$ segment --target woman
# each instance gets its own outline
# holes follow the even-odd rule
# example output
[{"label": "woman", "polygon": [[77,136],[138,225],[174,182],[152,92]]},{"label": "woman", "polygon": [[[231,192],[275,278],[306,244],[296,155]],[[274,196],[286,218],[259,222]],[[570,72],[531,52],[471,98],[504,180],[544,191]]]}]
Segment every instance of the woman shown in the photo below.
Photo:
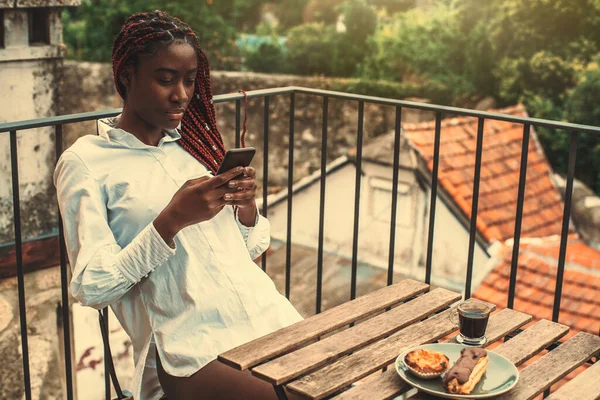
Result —
[{"label": "woman", "polygon": [[197,37],[187,25],[162,11],[132,15],[124,24],[113,45],[113,70],[116,87],[124,102],[122,114],[117,118],[98,121],[98,134],[82,137],[62,155],[57,165],[54,178],[64,225],[68,253],[73,272],[71,287],[74,297],[82,304],[99,309],[109,305],[132,340],[136,367],[133,390],[135,400],[159,399],[164,395],[170,399],[267,399],[276,397],[272,387],[247,373],[236,371],[215,361],[218,354],[302,319],[285,297],[281,296],[268,276],[252,262],[269,246],[269,222],[258,214],[255,202],[256,185],[254,168],[236,169],[214,177],[225,150],[216,122],[208,64]]}]

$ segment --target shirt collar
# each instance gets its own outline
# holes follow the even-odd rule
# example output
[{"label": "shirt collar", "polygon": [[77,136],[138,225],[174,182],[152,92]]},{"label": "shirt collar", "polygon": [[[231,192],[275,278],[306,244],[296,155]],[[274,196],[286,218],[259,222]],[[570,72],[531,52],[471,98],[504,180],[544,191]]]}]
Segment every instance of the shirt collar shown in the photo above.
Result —
[{"label": "shirt collar", "polygon": [[[122,129],[116,127],[117,124],[121,115],[115,117],[102,119],[98,120],[98,135],[110,142],[117,143],[132,148],[149,148],[154,147],[145,144],[132,134]],[[157,147],[159,147],[165,143],[177,141],[182,137],[178,130],[180,128],[181,124],[176,129],[168,130],[164,130],[164,135],[159,142]]]}]

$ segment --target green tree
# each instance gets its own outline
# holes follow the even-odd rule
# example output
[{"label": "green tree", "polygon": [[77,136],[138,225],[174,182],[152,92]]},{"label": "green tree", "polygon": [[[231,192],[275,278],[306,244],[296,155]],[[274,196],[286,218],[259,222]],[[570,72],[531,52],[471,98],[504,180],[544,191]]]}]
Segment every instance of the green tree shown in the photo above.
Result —
[{"label": "green tree", "polygon": [[267,73],[283,73],[288,72],[290,68],[288,64],[287,53],[283,45],[282,45],[276,40],[269,40],[258,45],[256,49],[250,48],[244,50],[245,60],[245,66],[252,71]]},{"label": "green tree", "polygon": [[[523,102],[532,116],[537,117],[600,125],[600,118],[596,112],[594,99],[598,98],[598,85],[591,72],[580,80],[580,71],[586,70],[591,60],[600,50],[600,0],[505,0],[501,1],[453,0],[441,2],[431,11],[412,10],[398,14],[382,23],[370,40],[371,52],[363,67],[363,76],[367,78],[417,82],[433,82],[445,88],[433,101],[467,105],[484,96],[494,96],[501,106]],[[541,128],[537,131],[550,161],[557,171],[566,172],[568,137],[564,132],[554,132]],[[584,166],[578,174],[589,185],[599,192],[598,138],[581,138],[585,148],[578,153],[578,165]]]},{"label": "green tree", "polygon": [[340,9],[342,12],[344,25],[346,26],[346,32],[345,39],[360,47],[365,47],[368,39],[375,31],[377,24],[377,16],[372,6],[371,6],[364,0],[349,0],[341,5]]},{"label": "green tree", "polygon": [[304,23],[323,23],[327,25],[334,24],[337,20],[341,13],[338,7],[342,4],[343,0],[310,0],[304,10]]},{"label": "green tree", "polygon": [[346,28],[346,32],[337,32],[334,36],[334,53],[332,57],[333,66],[332,71],[334,75],[348,77],[356,75],[360,65],[368,54],[368,47],[367,40],[375,31],[377,24],[377,16],[373,7],[367,4],[365,0],[348,0],[339,7],[343,17],[343,22]]},{"label": "green tree", "polygon": [[[160,9],[180,18],[190,25],[199,36],[202,48],[206,51],[212,66],[216,68],[229,68],[235,60],[237,51],[235,44],[236,31],[219,13],[219,9],[204,2],[187,1],[183,2],[173,2],[165,0],[136,0],[125,2],[114,0],[89,0],[82,2],[81,6],[72,11],[68,10],[64,18],[66,35],[65,42],[69,48],[72,55],[78,56],[83,60],[108,62],[111,58],[112,44],[122,25],[129,16],[134,13]],[[73,24],[80,23],[84,21],[83,27],[78,31],[72,28]]]},{"label": "green tree", "polygon": [[239,31],[248,32],[252,32],[261,20],[261,14],[263,10],[263,4],[265,4],[265,0],[213,0],[210,6],[230,25],[234,27]]},{"label": "green tree", "polygon": [[[584,72],[581,76],[579,84],[570,92],[566,101],[565,114],[565,119],[572,122],[582,124],[596,126],[600,126],[600,104],[597,99],[600,99],[600,70],[597,66],[600,61],[600,56],[595,66]],[[595,135],[585,134],[580,137],[577,156],[579,160],[576,175],[585,182],[591,189],[600,194],[600,135]],[[562,147],[564,152],[569,147]],[[565,161],[563,165],[567,165]]]},{"label": "green tree", "polygon": [[332,26],[326,26],[322,23],[312,23],[298,26],[289,31],[286,45],[288,49],[288,58],[290,70],[293,73],[304,75],[322,74],[327,75],[332,75],[333,69],[331,58],[335,51],[335,37],[336,33]]},{"label": "green tree", "polygon": [[369,3],[379,9],[383,9],[392,14],[400,12],[404,12],[414,8],[416,5],[416,0],[369,0]]},{"label": "green tree", "polygon": [[561,104],[564,100],[566,89],[574,86],[576,82],[576,69],[573,63],[546,51],[541,51],[528,58],[523,57],[515,58],[504,58],[496,67],[494,73],[498,79],[499,85],[498,95],[506,103],[526,102],[531,96],[540,96],[556,104]]},{"label": "green tree", "polygon": [[[363,76],[369,79],[378,79],[398,81],[431,81],[446,87],[447,93],[444,98],[465,99],[479,94],[474,82],[486,80],[477,78],[478,73],[489,75],[488,71],[477,68],[477,47],[482,43],[481,32],[475,31],[466,35],[461,33],[455,9],[445,6],[439,6],[431,12],[415,9],[398,15],[393,19],[379,25],[375,33],[370,40],[370,51],[362,69]],[[431,99],[437,102],[441,99]]]},{"label": "green tree", "polygon": [[279,29],[284,32],[303,23],[304,10],[309,1],[310,0],[279,0],[275,7],[274,12],[279,21]]},{"label": "green tree", "polygon": [[[592,59],[600,50],[600,0],[545,0],[533,1],[511,0],[500,2],[481,2],[473,0],[458,0],[464,9],[471,7],[471,13],[461,13],[463,26],[485,26],[491,41],[494,64],[493,73],[497,86],[495,96],[504,105],[519,102],[525,104],[531,116],[600,126],[600,115],[594,105],[594,100],[600,93],[597,72],[580,73],[588,68]],[[579,149],[577,176],[600,194],[598,178],[600,174],[599,151],[600,137],[582,135]],[[539,128],[538,134],[550,162],[556,171],[565,173],[567,169],[569,135],[563,132]],[[490,16],[476,22],[476,14]]]},{"label": "green tree", "polygon": [[348,77],[356,75],[359,66],[363,61],[368,51],[367,39],[374,31],[377,24],[377,17],[373,8],[363,0],[348,0],[337,8],[343,17],[346,28],[345,32],[338,32],[334,24],[316,23],[306,24],[294,28],[289,31],[286,46],[288,50],[288,61],[285,65],[290,68],[291,72],[304,75],[320,74],[330,76],[339,76]]},{"label": "green tree", "polygon": [[[568,60],[578,59],[588,63],[600,48],[600,0],[542,0],[536,1],[508,0],[492,7],[499,7],[499,11],[490,22],[491,35],[494,39],[494,43],[499,57],[517,58],[523,56],[531,56],[541,51],[546,51]],[[461,0],[473,3],[474,0]]]},{"label": "green tree", "polygon": [[69,58],[83,59],[83,51],[86,40],[86,21],[80,17],[77,8],[68,8],[62,12],[63,34],[63,40],[69,51],[67,55]]}]

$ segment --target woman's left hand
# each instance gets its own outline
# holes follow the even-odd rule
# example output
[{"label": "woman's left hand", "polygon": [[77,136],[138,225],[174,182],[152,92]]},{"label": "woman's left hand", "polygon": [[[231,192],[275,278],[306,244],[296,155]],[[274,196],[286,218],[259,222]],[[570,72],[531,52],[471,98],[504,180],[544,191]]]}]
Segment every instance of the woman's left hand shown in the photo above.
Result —
[{"label": "woman's left hand", "polygon": [[245,167],[243,174],[233,179],[227,183],[228,187],[237,190],[233,193],[229,193],[224,196],[224,200],[229,204],[238,207],[238,218],[241,223],[246,226],[251,227],[255,225],[257,214],[255,199],[256,191],[257,187],[255,178],[257,173],[253,167]]},{"label": "woman's left hand", "polygon": [[255,201],[256,191],[257,187],[255,177],[256,179],[256,172],[254,168],[250,167],[245,167],[243,174],[231,180],[227,183],[228,187],[237,191],[233,193],[229,193],[224,196],[224,200],[229,204],[239,207],[240,209],[251,208],[256,208]]}]

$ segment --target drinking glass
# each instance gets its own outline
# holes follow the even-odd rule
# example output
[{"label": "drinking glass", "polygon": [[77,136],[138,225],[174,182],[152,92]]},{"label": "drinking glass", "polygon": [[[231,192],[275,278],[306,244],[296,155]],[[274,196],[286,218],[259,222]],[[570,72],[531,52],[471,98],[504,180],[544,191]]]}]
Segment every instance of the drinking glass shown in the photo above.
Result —
[{"label": "drinking glass", "polygon": [[450,318],[453,322],[458,324],[460,331],[456,338],[457,342],[463,344],[473,346],[480,346],[488,342],[485,334],[488,323],[491,307],[482,302],[474,300],[468,300],[458,305],[450,314]]}]

